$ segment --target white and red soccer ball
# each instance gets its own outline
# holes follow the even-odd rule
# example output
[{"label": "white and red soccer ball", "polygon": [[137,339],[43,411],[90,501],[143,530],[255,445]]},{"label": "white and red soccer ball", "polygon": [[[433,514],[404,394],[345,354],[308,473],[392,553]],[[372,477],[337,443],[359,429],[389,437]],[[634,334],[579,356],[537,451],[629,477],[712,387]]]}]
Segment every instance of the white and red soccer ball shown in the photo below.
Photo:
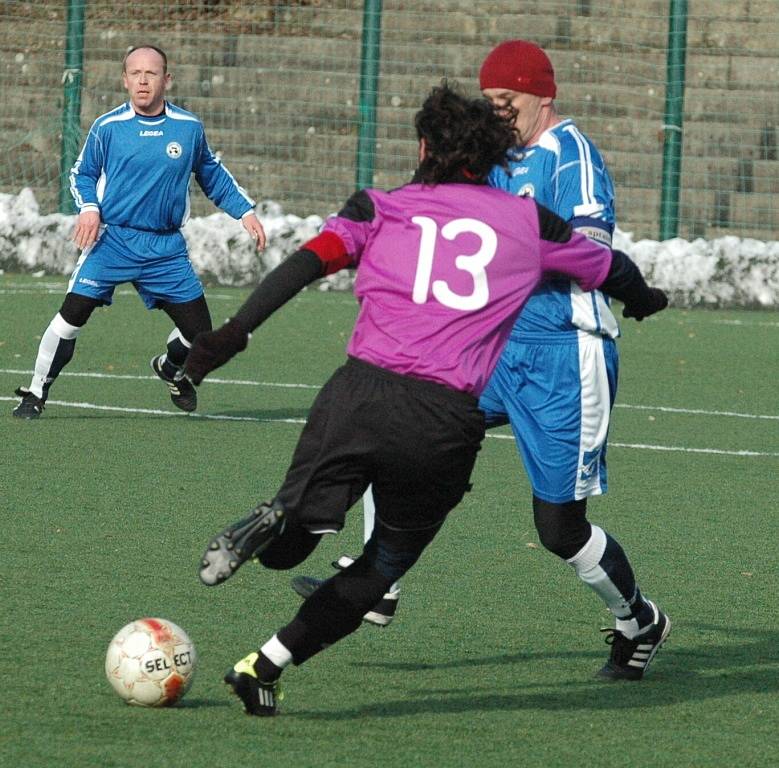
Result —
[{"label": "white and red soccer ball", "polygon": [[179,626],[168,620],[157,618],[142,618],[125,625],[113,638],[106,654],[105,669],[108,680],[116,692],[129,704],[148,707],[170,706],[179,701],[189,688],[197,662],[196,650],[191,640]]}]

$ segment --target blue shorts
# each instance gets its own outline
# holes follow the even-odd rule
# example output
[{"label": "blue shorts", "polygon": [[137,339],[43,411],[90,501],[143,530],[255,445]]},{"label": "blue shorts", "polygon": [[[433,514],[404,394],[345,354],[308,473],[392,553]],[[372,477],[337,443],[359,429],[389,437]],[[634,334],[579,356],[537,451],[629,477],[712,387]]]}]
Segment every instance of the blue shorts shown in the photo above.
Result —
[{"label": "blue shorts", "polygon": [[67,291],[97,299],[103,304],[110,305],[116,285],[132,282],[147,308],[154,309],[160,302],[181,303],[197,299],[203,295],[203,287],[190,262],[185,241],[180,232],[162,234],[110,225],[106,227],[94,245],[83,252],[70,279]]},{"label": "blue shorts", "polygon": [[510,338],[478,404],[485,413],[488,427],[510,423],[519,452],[535,495],[548,502],[563,503],[605,493],[607,489],[606,448],[610,413],[616,393],[618,369],[618,353],[615,341],[595,334],[582,331],[562,334],[558,343],[525,343]]}]

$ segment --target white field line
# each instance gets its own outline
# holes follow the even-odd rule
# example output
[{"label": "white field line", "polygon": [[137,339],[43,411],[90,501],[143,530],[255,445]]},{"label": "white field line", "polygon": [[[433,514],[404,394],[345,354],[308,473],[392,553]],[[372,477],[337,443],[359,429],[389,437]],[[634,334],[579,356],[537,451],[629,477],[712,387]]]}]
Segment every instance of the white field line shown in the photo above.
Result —
[{"label": "white field line", "polygon": [[[31,284],[15,284],[11,287],[5,288],[0,288],[0,295],[45,295],[60,294],[64,297],[67,287],[67,282],[60,284],[49,283]],[[205,290],[205,296],[208,301],[215,300],[239,301],[250,293],[254,286],[249,285],[240,287],[244,292],[240,294],[224,294]],[[314,289],[306,289],[294,298],[295,302],[305,301],[309,298],[308,291],[315,293],[322,293]],[[356,306],[356,301],[350,292],[344,292],[344,298],[337,303],[342,304],[348,304]],[[120,288],[115,291],[114,296],[136,296],[137,291]]]},{"label": "white field line", "polygon": [[[627,409],[664,412],[678,414],[741,418],[745,419],[779,421],[779,415],[765,414],[755,414],[738,412],[700,409],[690,409],[664,406],[619,404],[614,407]],[[323,384],[286,383],[236,379],[225,379],[214,377],[210,377],[203,382],[209,384],[222,384],[243,386],[319,390]],[[144,380],[157,381],[157,377],[150,375],[137,375],[88,372],[74,372],[64,371],[60,375],[64,377],[74,377],[104,379],[131,380]],[[28,377],[32,376],[32,371],[19,369],[0,369],[0,374],[8,374]]]},{"label": "white field line", "polygon": [[635,405],[617,403],[614,407],[628,409],[654,411],[681,414],[731,417],[747,419],[768,420],[774,420],[779,421],[779,415],[757,414],[753,414],[738,412],[697,409],[689,409],[661,406]]},{"label": "white field line", "polygon": [[[36,287],[18,286],[11,288],[0,289],[0,295],[39,295],[64,294],[67,287],[65,284],[61,286],[48,285]],[[207,300],[232,300],[240,298],[232,295],[213,293],[206,293]],[[129,296],[138,295],[134,290],[119,289],[114,292],[114,296]]]},{"label": "white field line", "polygon": [[[609,441],[608,444],[609,449],[613,447],[649,450],[667,452],[676,452],[751,457],[779,457],[779,452],[765,452],[741,450],[741,451],[719,449],[697,448],[693,448],[678,446],[667,446],[647,444],[622,443]],[[513,435],[500,435],[487,433],[487,436],[496,439],[514,440]]]},{"label": "white field line", "polygon": [[716,319],[712,321],[714,324],[718,324],[732,326],[750,326],[773,327],[779,327],[779,322],[767,321],[746,321],[738,319]]},{"label": "white field line", "polygon": [[[315,384],[270,382],[246,380],[223,379],[215,377],[210,377],[205,380],[205,384],[224,384],[244,386],[285,388],[319,390],[322,384]],[[132,375],[89,372],[73,372],[65,371],[60,374],[61,377],[72,377],[125,380],[140,380],[159,381],[158,377],[151,375]],[[0,374],[10,374],[28,377],[32,376],[32,371],[15,369],[0,369]]]},{"label": "white field line", "polygon": [[[80,409],[104,411],[120,413],[202,419],[222,421],[245,421],[249,422],[305,424],[306,419],[265,418],[246,416],[235,416],[215,414],[187,413],[180,411],[173,411],[158,409],[102,405],[85,402],[73,402],[48,399],[46,404]],[[0,396],[0,401],[7,401],[18,402],[19,397],[12,397]]]},{"label": "white field line", "polygon": [[[195,418],[216,421],[230,421],[264,423],[281,423],[303,425],[306,420],[289,418],[266,418],[247,416],[235,416],[219,414],[188,413],[158,409],[103,405],[85,402],[74,402],[55,400],[49,400],[48,405],[120,413],[160,416]],[[692,448],[680,446],[671,446],[610,442],[608,447],[658,451],[745,457],[779,457],[779,452],[769,452],[699,448]],[[495,434],[488,432],[486,436],[492,439],[514,441],[513,435]],[[0,396],[0,401],[17,403],[19,399],[15,397]],[[134,377],[151,379],[154,377]]]},{"label": "white field line", "polygon": [[[234,416],[218,414],[185,413],[180,411],[171,411],[155,409],[102,405],[84,402],[73,402],[53,400],[49,400],[47,404],[65,407],[121,413],[161,416],[180,417],[211,420],[216,421],[234,421],[264,423],[283,423],[300,425],[305,424],[305,419],[280,418],[264,418],[248,416]],[[717,449],[691,448],[679,446],[665,446],[659,445],[610,442],[609,447],[650,450],[666,452],[676,452],[702,454],[708,454],[743,457],[779,457],[779,452],[735,451]],[[513,436],[487,433],[488,438],[513,441]],[[18,398],[0,396],[0,401],[17,402]]]}]

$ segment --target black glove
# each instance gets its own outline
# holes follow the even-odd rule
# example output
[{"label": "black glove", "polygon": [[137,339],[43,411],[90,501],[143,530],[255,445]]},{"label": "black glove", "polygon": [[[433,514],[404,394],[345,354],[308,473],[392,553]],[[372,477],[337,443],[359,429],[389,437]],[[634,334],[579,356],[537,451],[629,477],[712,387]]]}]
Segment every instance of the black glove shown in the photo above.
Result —
[{"label": "black glove", "polygon": [[668,306],[668,298],[664,291],[658,288],[649,287],[639,303],[625,304],[622,314],[624,318],[634,318],[639,322],[644,318],[663,310]]},{"label": "black glove", "polygon": [[212,331],[199,333],[195,338],[184,365],[184,373],[195,385],[199,385],[205,376],[210,372],[226,363],[236,354],[246,348],[248,341],[248,334],[235,319],[231,319],[220,328]]}]

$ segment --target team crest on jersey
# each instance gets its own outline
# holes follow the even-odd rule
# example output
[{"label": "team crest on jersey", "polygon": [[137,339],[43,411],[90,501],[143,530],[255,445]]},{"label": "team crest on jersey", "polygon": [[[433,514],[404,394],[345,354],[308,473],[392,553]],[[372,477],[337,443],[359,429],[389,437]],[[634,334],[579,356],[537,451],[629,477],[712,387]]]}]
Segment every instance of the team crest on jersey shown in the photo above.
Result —
[{"label": "team crest on jersey", "polygon": [[529,197],[534,198],[535,193],[535,189],[533,184],[528,183],[522,186],[518,192],[517,195],[521,197]]},{"label": "team crest on jersey", "polygon": [[166,147],[166,152],[169,157],[173,159],[177,159],[181,156],[182,152],[182,148],[179,143],[174,141],[169,143]]}]

